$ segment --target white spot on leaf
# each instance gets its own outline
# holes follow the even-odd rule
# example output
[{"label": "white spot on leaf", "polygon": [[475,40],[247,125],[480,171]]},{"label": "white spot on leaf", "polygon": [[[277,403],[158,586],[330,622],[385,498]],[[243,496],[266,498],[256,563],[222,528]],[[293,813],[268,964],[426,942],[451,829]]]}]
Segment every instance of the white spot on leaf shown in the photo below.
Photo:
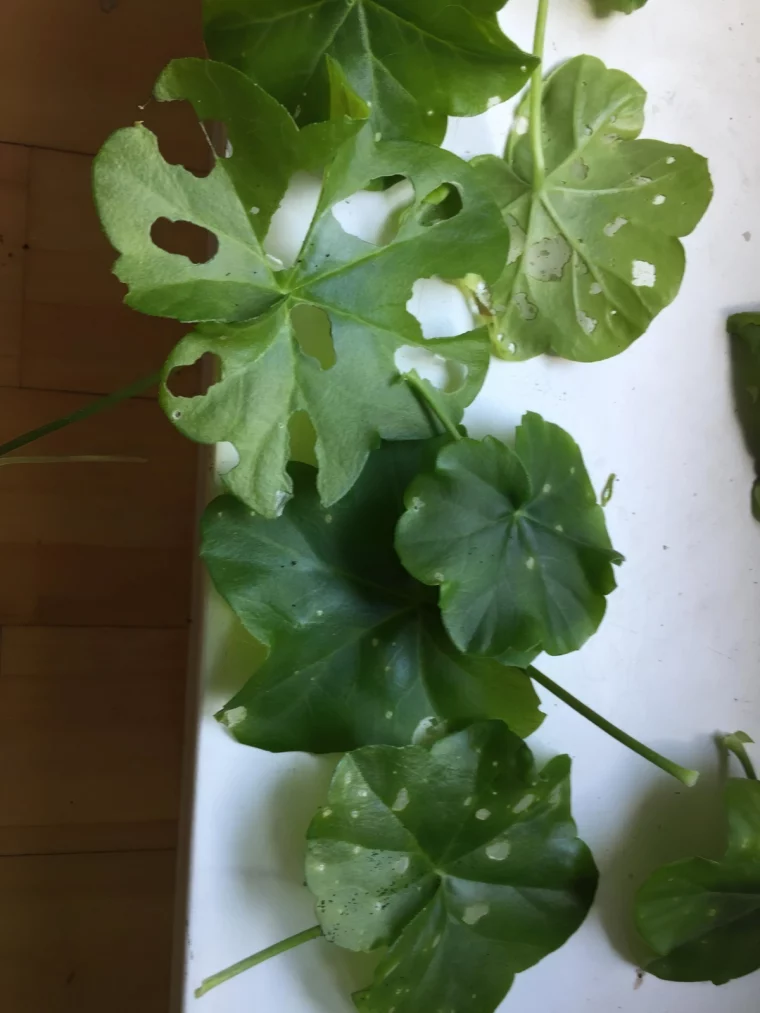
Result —
[{"label": "white spot on leaf", "polygon": [[491,814],[491,811],[485,808],[481,808],[474,814],[478,820],[484,821],[490,818]]},{"label": "white spot on leaf", "polygon": [[519,814],[528,809],[532,805],[535,800],[535,796],[532,794],[527,794],[514,805],[513,810],[513,814]]},{"label": "white spot on leaf", "polygon": [[632,282],[635,287],[654,287],[656,283],[656,269],[654,265],[645,261],[634,260],[632,266]]},{"label": "white spot on leaf", "polygon": [[564,237],[559,235],[544,238],[528,247],[525,257],[526,272],[532,277],[544,282],[558,281],[562,277],[564,270],[572,255],[572,249]]},{"label": "white spot on leaf", "polygon": [[463,912],[462,921],[466,924],[471,926],[474,925],[488,915],[490,911],[490,905],[483,903],[477,903],[472,905],[467,906]]},{"label": "white spot on leaf", "polygon": [[538,314],[538,308],[531,302],[526,294],[522,292],[517,292],[513,297],[513,301],[522,319],[528,321],[534,320]]},{"label": "white spot on leaf", "polygon": [[399,792],[391,807],[393,812],[399,812],[404,810],[409,804],[409,794],[407,788],[402,788]]},{"label": "white spot on leaf", "polygon": [[232,729],[244,722],[247,718],[247,708],[243,706],[238,706],[223,712],[222,721],[226,727]]},{"label": "white spot on leaf", "polygon": [[608,237],[612,237],[623,227],[628,223],[628,219],[621,216],[619,216],[604,227],[604,234]]},{"label": "white spot on leaf", "polygon": [[586,314],[583,310],[579,309],[577,312],[577,321],[582,330],[588,335],[592,334],[597,326],[597,320]]},{"label": "white spot on leaf", "polygon": [[511,844],[507,841],[501,841],[492,843],[486,847],[485,851],[488,858],[494,861],[503,861],[509,856],[511,849]]},{"label": "white spot on leaf", "polygon": [[666,202],[666,195],[659,194],[654,196],[652,200],[652,204],[656,206],[660,206]]},{"label": "white spot on leaf", "polygon": [[514,129],[516,134],[521,136],[527,134],[529,127],[529,122],[527,117],[520,115],[515,118]]}]

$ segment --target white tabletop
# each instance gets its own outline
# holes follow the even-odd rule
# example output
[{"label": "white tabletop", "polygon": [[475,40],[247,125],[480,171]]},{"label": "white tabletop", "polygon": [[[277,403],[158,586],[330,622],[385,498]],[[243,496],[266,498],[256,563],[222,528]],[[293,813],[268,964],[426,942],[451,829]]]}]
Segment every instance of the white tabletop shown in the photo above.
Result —
[{"label": "white tabletop", "polygon": [[[564,948],[519,977],[501,1009],[550,1013],[757,1013],[760,973],[724,986],[671,984],[646,976],[639,989],[629,943],[633,887],[656,865],[700,851],[716,854],[723,830],[713,733],[741,728],[760,737],[760,526],[748,512],[752,470],[733,415],[725,321],[728,312],[760,306],[760,4],[755,0],[654,0],[633,16],[595,20],[588,0],[553,0],[548,32],[548,63],[586,52],[632,74],[649,90],[646,135],[692,146],[709,157],[717,194],[703,223],[686,242],[688,266],[680,297],[626,353],[604,363],[576,364],[542,358],[518,365],[494,362],[484,389],[465,419],[473,435],[508,433],[527,408],[567,428],[579,443],[597,490],[612,471],[619,477],[606,515],[614,543],[627,557],[601,630],[577,655],[540,661],[548,673],[606,716],[678,761],[706,771],[698,788],[688,791],[600,733],[562,705],[545,698],[546,721],[530,743],[539,756],[568,751],[573,757],[574,811],[581,833],[593,850],[602,875],[598,899],[584,926]],[[209,595],[205,615],[190,872],[184,1013],[351,1013],[350,991],[368,982],[372,962],[317,941],[258,968],[196,1001],[191,993],[204,976],[315,923],[312,899],[303,885],[304,832],[329,780],[331,762],[295,754],[274,756],[235,744],[211,716],[250,672],[250,648],[225,607]],[[461,155],[501,151],[509,119],[506,106],[474,120],[453,122],[446,144]],[[512,0],[502,18],[506,33],[529,49],[536,0]]]}]

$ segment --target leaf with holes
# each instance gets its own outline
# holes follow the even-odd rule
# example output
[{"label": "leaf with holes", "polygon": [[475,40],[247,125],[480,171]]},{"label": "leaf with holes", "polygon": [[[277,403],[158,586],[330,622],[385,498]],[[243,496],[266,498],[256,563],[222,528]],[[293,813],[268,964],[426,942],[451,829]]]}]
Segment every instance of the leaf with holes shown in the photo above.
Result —
[{"label": "leaf with holes", "polygon": [[351,87],[371,106],[372,129],[387,138],[416,139],[437,143],[443,139],[447,115],[472,116],[518,92],[537,61],[514,45],[500,30],[496,16],[503,0],[466,0],[456,5],[413,0],[323,0],[305,5],[298,0],[267,0],[253,4],[248,0],[205,0],[205,38],[211,56],[242,69],[282,102],[300,123],[324,117],[329,90],[326,60],[331,57],[342,69]]},{"label": "leaf with holes", "polygon": [[677,296],[686,259],[679,238],[694,230],[711,200],[712,188],[706,161],[688,148],[638,137],[644,125],[645,91],[625,73],[608,69],[596,58],[582,56],[569,61],[549,76],[544,86],[542,143],[546,170],[545,182],[534,185],[535,168],[529,132],[529,97],[520,105],[503,161],[493,155],[476,158],[472,165],[495,195],[512,235],[505,270],[480,309],[488,320],[495,349],[503,358],[524,359],[547,351],[580,362],[598,360],[620,353],[645,331],[655,316]]},{"label": "leaf with holes", "polygon": [[[724,858],[719,861],[695,858],[674,862],[655,871],[637,892],[636,919],[639,932],[658,957],[646,966],[647,972],[664,979],[676,981],[710,981],[719,985],[760,969],[760,781],[736,778],[728,780],[725,790],[725,802],[728,819],[728,846]],[[736,733],[740,743],[751,741],[744,733]]]},{"label": "leaf with holes", "polygon": [[342,947],[365,951],[388,945],[371,987],[353,997],[361,1013],[416,1013],[439,1010],[493,1013],[517,975],[562,945],[582,924],[594,897],[598,877],[591,853],[578,836],[570,812],[570,758],[559,755],[538,774],[527,746],[500,722],[484,722],[434,743],[433,748],[370,746],[347,755],[339,764],[329,790],[327,804],[314,819],[308,832],[307,883],[317,899],[317,912],[325,936]]},{"label": "leaf with holes", "polygon": [[405,495],[406,510],[398,525],[396,544],[402,561],[411,574],[428,585],[441,585],[440,604],[446,629],[460,650],[499,658],[506,663],[524,664],[543,649],[554,656],[578,649],[597,628],[605,612],[605,598],[615,587],[612,564],[623,560],[611,546],[604,519],[577,445],[563,429],[527,412],[517,430],[514,451],[492,436],[480,441],[465,439],[444,446],[438,454],[434,470],[415,479]]},{"label": "leaf with holes", "polygon": [[[728,327],[730,338],[733,390],[737,413],[747,448],[753,459],[756,475],[760,477],[760,313],[739,313],[729,318]],[[760,478],[756,478],[751,492],[751,508],[754,517],[760,521]]]},{"label": "leaf with holes", "polygon": [[393,549],[394,528],[403,507],[403,490],[441,441],[390,443],[373,453],[358,483],[344,499],[327,510],[321,507],[316,493],[314,468],[293,464],[297,493],[280,518],[268,521],[253,516],[241,502],[227,496],[211,503],[203,519],[202,554],[216,587],[254,636],[271,648],[265,664],[218,715],[241,742],[272,750],[342,751],[369,743],[407,744],[434,720],[461,721],[498,716],[523,736],[533,731],[543,719],[532,684],[524,672],[491,661],[463,656],[451,644],[442,627],[434,593],[408,576]]},{"label": "leaf with holes", "polygon": [[[129,287],[128,304],[145,312],[203,324],[179,343],[167,361],[161,392],[162,406],[184,434],[201,442],[231,441],[239,453],[239,464],[226,476],[226,487],[266,517],[278,514],[291,492],[286,466],[290,452],[289,423],[294,413],[307,412],[315,431],[320,495],[328,505],[347,493],[379,439],[420,439],[435,431],[423,406],[398,376],[395,356],[408,347],[434,359],[444,373],[442,396],[457,419],[480,388],[488,363],[488,339],[483,329],[458,337],[427,340],[406,306],[418,278],[476,270],[494,281],[509,238],[490,194],[467,164],[449,153],[420,144],[396,142],[376,145],[368,128],[341,146],[326,174],[314,217],[294,265],[286,271],[262,246],[259,218],[269,219],[286,186],[288,174],[304,164],[307,153],[323,157],[327,144],[318,124],[298,132],[289,115],[235,69],[203,61],[181,61],[159,83],[159,97],[191,97],[201,117],[224,118],[233,149],[230,159],[218,159],[207,179],[163,160],[155,136],[141,125],[117,132],[105,145],[94,168],[100,214],[111,241],[121,253],[114,271]],[[395,231],[382,246],[345,233],[332,210],[379,177],[406,177],[413,184],[412,205],[395,219]],[[151,241],[151,228],[159,218],[189,222],[216,235],[219,251],[205,264],[192,264],[187,257],[164,251]],[[166,382],[173,369],[194,363],[207,352],[218,356],[220,378],[206,393],[190,399],[172,395]],[[425,211],[443,187],[449,195],[445,220],[428,221]]]}]

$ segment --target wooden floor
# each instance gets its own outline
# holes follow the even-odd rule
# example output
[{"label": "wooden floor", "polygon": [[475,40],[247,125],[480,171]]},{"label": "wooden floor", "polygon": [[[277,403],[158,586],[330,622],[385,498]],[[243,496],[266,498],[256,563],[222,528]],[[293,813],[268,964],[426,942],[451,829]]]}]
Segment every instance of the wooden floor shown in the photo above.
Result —
[{"label": "wooden floor", "polygon": [[[25,454],[115,454],[148,459],[145,463],[0,466],[0,1006],[4,1013],[167,1013],[168,1004],[183,718],[198,449],[176,435],[149,394],[28,447]],[[200,53],[200,0],[4,0],[0,7],[0,443],[157,369],[179,330],[169,323],[137,316],[121,306],[122,290],[110,273],[113,254],[100,232],[90,197],[91,157],[111,130],[140,118],[161,125],[162,149],[189,164],[201,157],[185,132],[190,119],[177,110],[140,109],[160,68],[170,57]]]}]

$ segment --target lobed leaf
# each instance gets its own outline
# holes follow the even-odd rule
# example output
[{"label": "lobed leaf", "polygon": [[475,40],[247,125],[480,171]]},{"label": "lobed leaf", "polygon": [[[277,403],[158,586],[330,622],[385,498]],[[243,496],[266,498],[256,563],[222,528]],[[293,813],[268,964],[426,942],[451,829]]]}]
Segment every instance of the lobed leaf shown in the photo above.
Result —
[{"label": "lobed leaf", "polygon": [[731,778],[726,785],[725,800],[729,826],[729,840],[725,857],[719,862],[698,858],[687,859],[666,865],[654,872],[638,891],[636,902],[636,921],[639,932],[658,956],[645,969],[663,979],[678,981],[712,981],[716,986],[760,969],[760,781]]},{"label": "lobed leaf", "polygon": [[285,105],[300,123],[324,117],[328,98],[326,60],[332,58],[341,68],[353,90],[370,105],[373,128],[387,139],[400,138],[440,143],[445,132],[447,115],[468,116],[482,112],[491,104],[505,100],[521,89],[536,61],[502,34],[496,17],[503,0],[465,0],[455,6],[424,0],[327,0],[304,4],[298,0],[205,0],[205,38],[211,56],[242,69]]},{"label": "lobed leaf", "polygon": [[546,79],[542,99],[542,141],[547,172],[544,186],[534,189],[532,149],[528,132],[529,95],[522,101],[503,159],[481,155],[471,163],[495,196],[511,232],[511,244],[503,274],[491,291],[487,311],[493,344],[498,354],[507,359],[525,359],[547,351],[580,362],[598,360],[618,354],[644,333],[655,316],[676,297],[684,273],[685,257],[679,238],[694,230],[711,200],[712,187],[706,161],[687,147],[639,138],[644,122],[645,91],[630,77],[587,55],[566,62]]},{"label": "lobed leaf", "polygon": [[365,951],[388,945],[371,987],[353,997],[359,1010],[368,1013],[418,1013],[423,1010],[466,1010],[470,1013],[493,1013],[511,986],[514,977],[563,944],[582,923],[594,897],[597,875],[589,849],[578,838],[570,811],[569,757],[557,757],[538,775],[528,748],[500,722],[483,722],[437,742],[432,748],[369,746],[348,755],[339,764],[329,790],[327,804],[314,819],[308,832],[307,883],[317,899],[317,914],[326,937],[344,948]]},{"label": "lobed leaf", "polygon": [[[338,123],[309,125],[299,132],[289,114],[240,71],[211,61],[185,60],[170,65],[158,85],[159,99],[190,98],[201,118],[223,118],[233,148],[230,158],[218,159],[206,179],[164,161],[155,136],[140,125],[117,132],[103,147],[95,165],[95,190],[104,227],[120,255],[114,273],[130,287],[126,303],[144,312],[202,323],[178,344],[166,363],[160,397],[165,411],[183,433],[200,442],[230,441],[236,446],[240,462],[225,478],[227,488],[263,516],[277,516],[293,490],[286,467],[290,454],[289,422],[296,413],[307,412],[315,432],[320,496],[327,505],[346,494],[379,440],[424,438],[436,430],[415,395],[398,377],[394,355],[408,345],[435,354],[451,373],[451,382],[441,396],[457,419],[481,386],[488,363],[488,338],[482,330],[453,338],[424,340],[419,324],[406,308],[416,279],[474,269],[494,279],[509,239],[491,196],[470,167],[452,154],[420,144],[397,142],[376,145],[368,128],[334,149],[361,125],[344,117]],[[288,270],[266,252],[261,240],[295,170],[318,167],[332,154],[316,212],[295,264]],[[414,204],[399,219],[397,231],[386,245],[376,245],[344,232],[332,208],[380,177],[407,177],[414,189]],[[216,235],[219,251],[203,265],[157,247],[150,232],[158,218],[189,222]],[[218,381],[204,394],[191,398],[174,396],[166,383],[173,369],[193,362],[210,352],[220,361]],[[444,185],[460,199],[447,218],[429,223],[425,215],[429,197]]]},{"label": "lobed leaf", "polygon": [[543,720],[535,692],[526,673],[490,660],[468,657],[457,652],[443,629],[433,591],[413,580],[400,564],[393,548],[394,528],[403,507],[403,491],[441,441],[390,443],[373,453],[357,484],[345,498],[327,510],[319,504],[313,467],[293,465],[297,493],[277,520],[264,521],[231,496],[215,500],[202,519],[202,554],[215,585],[251,633],[271,649],[265,664],[218,715],[241,742],[271,750],[343,751],[370,743],[407,744],[437,719],[456,723],[488,717],[500,718],[525,737]]},{"label": "lobed leaf", "polygon": [[623,560],[611,546],[604,519],[577,445],[563,429],[527,412],[517,430],[514,451],[491,436],[481,441],[466,439],[444,446],[438,454],[434,470],[413,482],[405,496],[406,511],[398,524],[396,544],[401,559],[410,573],[426,584],[441,586],[440,604],[446,628],[460,650],[501,658],[506,663],[525,665],[542,650],[555,655],[577,650],[599,625],[606,609],[605,596],[615,588],[612,564]]}]

